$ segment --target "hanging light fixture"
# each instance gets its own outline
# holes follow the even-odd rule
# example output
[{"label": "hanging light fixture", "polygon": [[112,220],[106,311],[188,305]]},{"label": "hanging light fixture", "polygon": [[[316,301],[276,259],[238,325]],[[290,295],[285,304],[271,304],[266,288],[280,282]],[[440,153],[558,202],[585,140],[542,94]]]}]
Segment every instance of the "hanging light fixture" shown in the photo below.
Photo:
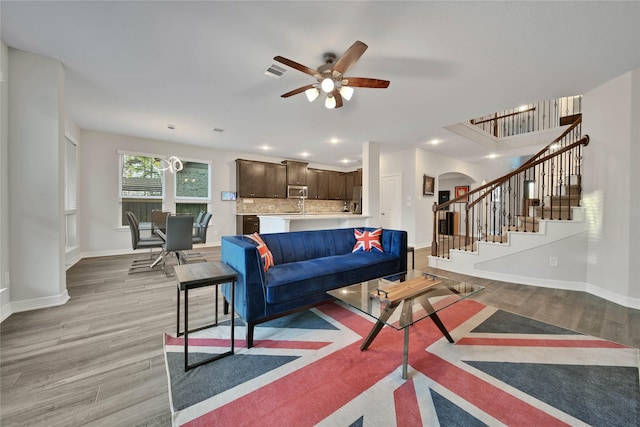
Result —
[{"label": "hanging light fixture", "polygon": [[175,156],[172,156],[167,159],[159,158],[161,166],[156,168],[157,169],[163,171],[169,171],[172,173],[177,173],[183,169],[183,165],[180,159]]},{"label": "hanging light fixture", "polygon": [[[158,159],[160,163],[160,166],[155,168],[161,171],[168,171],[175,174],[183,169],[183,164],[179,158],[175,156],[171,156],[167,159],[163,158]],[[167,128],[171,130],[175,130],[175,125],[171,124],[167,124]]]}]

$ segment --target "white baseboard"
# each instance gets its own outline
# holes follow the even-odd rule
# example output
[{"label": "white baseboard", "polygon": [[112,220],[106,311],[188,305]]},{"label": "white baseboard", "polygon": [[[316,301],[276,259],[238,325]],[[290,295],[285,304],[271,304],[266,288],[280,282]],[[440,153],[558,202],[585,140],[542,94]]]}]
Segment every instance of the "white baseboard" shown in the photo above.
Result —
[{"label": "white baseboard", "polygon": [[[82,252],[80,255],[80,259],[97,257],[110,256],[121,255],[144,254],[148,254],[148,251],[127,249],[116,249],[112,250],[98,251]],[[194,246],[193,250],[197,250],[198,247],[217,247],[221,246],[221,241],[218,241]]]},{"label": "white baseboard", "polygon": [[551,279],[547,279],[507,274],[491,271],[475,269],[472,271],[460,271],[447,266],[454,263],[449,259],[443,259],[429,255],[429,266],[472,276],[488,279],[508,282],[540,287],[585,292],[628,308],[636,309],[640,309],[640,299],[619,294],[585,282],[577,282]]},{"label": "white baseboard", "polygon": [[640,299],[622,295],[615,293],[597,286],[590,284],[586,284],[586,292],[599,297],[620,305],[626,307],[640,310]]},{"label": "white baseboard", "polygon": [[13,313],[11,309],[11,304],[9,300],[9,288],[2,288],[0,291],[0,323],[10,316]]},{"label": "white baseboard", "polygon": [[62,294],[51,296],[31,299],[27,300],[13,301],[10,304],[12,313],[15,313],[57,306],[65,304],[70,298],[67,289]]}]

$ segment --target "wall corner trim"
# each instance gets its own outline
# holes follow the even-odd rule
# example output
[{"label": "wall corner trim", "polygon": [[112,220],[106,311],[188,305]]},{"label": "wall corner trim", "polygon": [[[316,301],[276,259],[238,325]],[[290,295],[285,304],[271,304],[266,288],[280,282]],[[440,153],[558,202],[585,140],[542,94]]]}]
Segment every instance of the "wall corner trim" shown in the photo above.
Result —
[{"label": "wall corner trim", "polygon": [[70,298],[67,289],[61,294],[52,296],[16,301],[12,301],[10,304],[11,313],[15,313],[57,306],[62,305],[69,301]]}]

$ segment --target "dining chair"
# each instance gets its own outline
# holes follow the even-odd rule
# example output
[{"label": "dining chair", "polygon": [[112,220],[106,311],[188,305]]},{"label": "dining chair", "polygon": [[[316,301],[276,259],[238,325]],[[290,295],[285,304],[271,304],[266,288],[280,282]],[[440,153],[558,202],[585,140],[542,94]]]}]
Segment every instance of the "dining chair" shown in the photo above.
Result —
[{"label": "dining chair", "polygon": [[139,272],[148,271],[151,263],[153,262],[153,248],[161,248],[164,242],[160,237],[153,235],[149,237],[140,237],[139,221],[133,212],[127,211],[125,214],[130,228],[132,244],[132,250],[145,249],[150,249],[150,254],[148,259],[144,259],[134,260],[129,270],[129,274]]},{"label": "dining chair", "polygon": [[166,219],[165,240],[162,246],[162,253],[152,265],[155,265],[161,262],[163,271],[167,274],[165,268],[166,262],[166,258],[170,253],[175,253],[177,258],[178,264],[182,264],[186,257],[183,251],[192,249],[193,245],[193,240],[192,236],[193,228],[193,216],[189,215],[169,215]]},{"label": "dining chair", "polygon": [[[212,216],[211,212],[207,212],[204,216],[199,224],[194,224],[194,229],[195,231],[192,237],[193,244],[202,244],[206,243],[208,226]],[[203,255],[199,252],[184,252],[185,261],[187,260],[191,261],[194,259],[204,259]]]},{"label": "dining chair", "polygon": [[155,235],[157,230],[164,232],[166,225],[166,219],[171,213],[166,211],[156,210],[151,211],[152,223],[152,231]]},{"label": "dining chair", "polygon": [[195,232],[193,236],[193,244],[199,244],[206,243],[207,233],[209,223],[213,215],[208,211],[201,220],[202,221],[194,225]]}]

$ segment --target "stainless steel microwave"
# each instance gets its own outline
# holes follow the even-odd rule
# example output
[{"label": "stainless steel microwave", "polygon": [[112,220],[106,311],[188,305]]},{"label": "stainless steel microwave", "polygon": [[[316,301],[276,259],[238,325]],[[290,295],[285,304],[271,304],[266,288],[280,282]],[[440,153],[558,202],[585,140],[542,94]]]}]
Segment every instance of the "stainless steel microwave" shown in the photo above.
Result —
[{"label": "stainless steel microwave", "polygon": [[287,188],[287,197],[290,198],[307,198],[308,196],[308,188],[307,186],[297,185],[288,185]]}]

